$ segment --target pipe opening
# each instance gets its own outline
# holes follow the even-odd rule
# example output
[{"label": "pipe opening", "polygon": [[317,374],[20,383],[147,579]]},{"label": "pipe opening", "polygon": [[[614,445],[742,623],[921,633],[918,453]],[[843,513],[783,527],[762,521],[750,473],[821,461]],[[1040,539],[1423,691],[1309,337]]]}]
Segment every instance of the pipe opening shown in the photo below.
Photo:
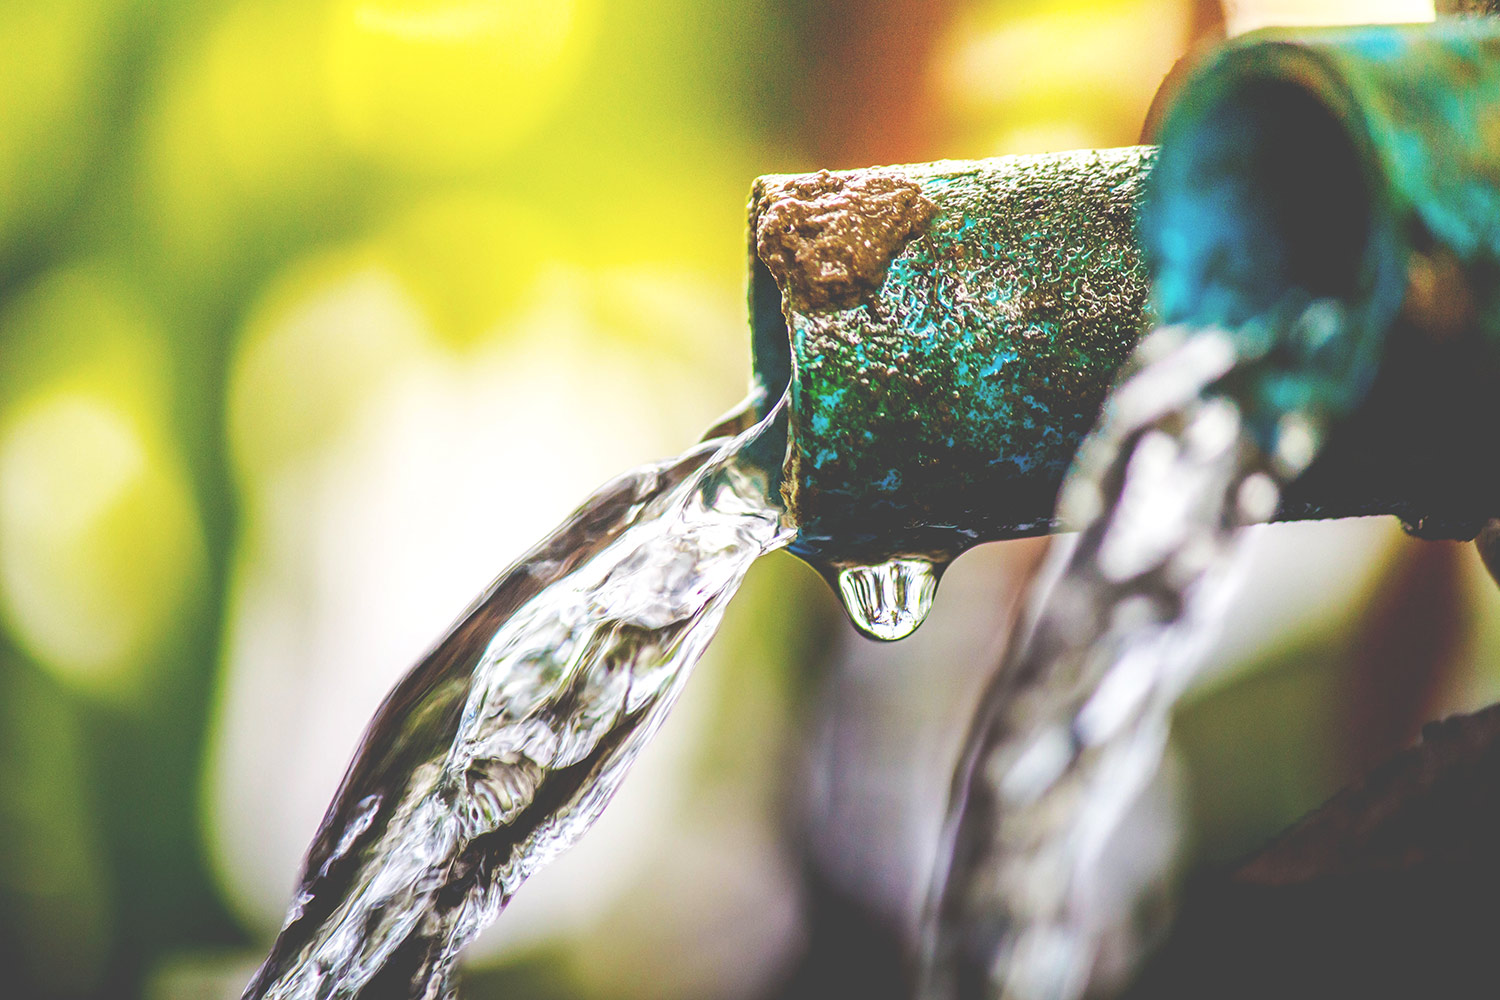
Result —
[{"label": "pipe opening", "polygon": [[[764,419],[790,389],[793,362],[789,331],[783,312],[782,296],[770,271],[756,255],[752,240],[749,257],[751,268],[748,293],[751,331],[752,389],[757,400],[757,419]],[[787,410],[783,408],[780,418],[767,427],[745,450],[744,455],[770,475],[773,489],[780,490],[788,445],[788,427]]]},{"label": "pipe opening", "polygon": [[790,384],[792,369],[792,353],[789,332],[784,313],[782,295],[773,275],[757,255],[753,242],[749,254],[751,269],[749,284],[749,303],[752,338],[752,356],[753,378],[765,395],[763,407],[768,408],[774,405]]},{"label": "pipe opening", "polygon": [[1299,288],[1313,298],[1333,296],[1347,301],[1367,290],[1373,207],[1370,187],[1359,150],[1342,122],[1326,104],[1302,85],[1278,79],[1248,78],[1195,99],[1167,126],[1171,133],[1151,180],[1143,228],[1156,284],[1157,307],[1164,321],[1235,324],[1277,304],[1291,291]]}]

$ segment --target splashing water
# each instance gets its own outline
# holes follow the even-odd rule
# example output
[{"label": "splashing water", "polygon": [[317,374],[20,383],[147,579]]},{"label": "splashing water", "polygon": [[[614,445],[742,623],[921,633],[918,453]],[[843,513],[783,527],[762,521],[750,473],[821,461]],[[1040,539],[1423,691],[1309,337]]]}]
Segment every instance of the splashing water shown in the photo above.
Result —
[{"label": "splashing water", "polygon": [[1019,633],[978,709],[957,774],[927,917],[924,989],[927,997],[1005,997],[1017,1000],[1073,1000],[1087,989],[1117,985],[1140,953],[1171,859],[1170,832],[1131,847],[1128,865],[1106,850],[1155,778],[1165,750],[1171,707],[1188,682],[1227,598],[1236,529],[1273,516],[1283,488],[1312,462],[1330,421],[1343,411],[1343,394],[1299,390],[1356,383],[1364,368],[1341,305],[1298,298],[1235,330],[1159,328],[1142,341],[1066,481],[1059,506],[1065,521],[1083,527],[1077,545],[1023,640]]},{"label": "splashing water", "polygon": [[837,590],[844,607],[852,622],[866,635],[882,641],[895,641],[910,635],[923,623],[932,609],[938,580],[938,571],[931,561],[918,558],[895,558],[880,564],[852,566],[840,570],[837,577]]},{"label": "splashing water", "polygon": [[780,409],[730,441],[710,441],[672,462],[643,467],[603,487],[554,533],[508,570],[390,695],[375,716],[307,855],[301,887],[270,955],[244,994],[246,998],[451,997],[457,953],[502,909],[526,877],[574,842],[601,813],[628,767],[665,716],[753,560],[792,539],[768,476],[744,456],[751,443],[779,414]]}]

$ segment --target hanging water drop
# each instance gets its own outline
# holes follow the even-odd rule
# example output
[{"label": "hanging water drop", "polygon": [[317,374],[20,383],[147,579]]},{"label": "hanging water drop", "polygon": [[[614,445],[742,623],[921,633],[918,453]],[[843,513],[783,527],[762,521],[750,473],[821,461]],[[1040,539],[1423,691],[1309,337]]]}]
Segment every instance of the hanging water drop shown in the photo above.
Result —
[{"label": "hanging water drop", "polygon": [[867,636],[884,641],[895,641],[910,635],[925,621],[933,604],[939,573],[937,567],[930,560],[919,558],[895,558],[881,564],[849,566],[841,570],[837,578],[837,588],[846,611],[854,625]]}]

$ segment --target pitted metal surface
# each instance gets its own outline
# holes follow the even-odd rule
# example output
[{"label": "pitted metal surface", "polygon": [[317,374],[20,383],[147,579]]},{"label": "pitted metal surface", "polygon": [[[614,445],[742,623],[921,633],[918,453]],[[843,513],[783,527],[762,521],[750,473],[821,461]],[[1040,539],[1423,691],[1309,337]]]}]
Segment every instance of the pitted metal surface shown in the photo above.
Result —
[{"label": "pitted metal surface", "polygon": [[866,171],[849,174],[826,172],[766,181],[757,188],[754,227],[757,254],[785,290],[789,302],[799,311],[852,307],[880,288],[891,260],[912,238],[924,232],[938,209],[917,184],[896,172]]},{"label": "pitted metal surface", "polygon": [[[801,531],[793,549],[824,569],[907,556],[943,562],[979,541],[1053,531],[1056,491],[1114,376],[1147,325],[1147,265],[1154,311],[1163,323],[1233,327],[1299,287],[1311,296],[1336,296],[1354,319],[1345,336],[1305,354],[1304,365],[1267,388],[1266,414],[1289,400],[1316,400],[1340,417],[1318,461],[1285,492],[1278,519],[1394,514],[1425,536],[1467,538],[1500,510],[1500,472],[1480,459],[1500,412],[1500,166],[1500,21],[1464,16],[1432,24],[1257,33],[1227,45],[1195,72],[1164,124],[1162,153],[1143,147],[761,179],[752,202],[752,232],[782,204],[777,192],[850,191],[878,176],[895,191],[914,186],[937,210],[883,267],[860,267],[857,295],[808,296],[774,253],[751,261],[755,371],[769,403],[791,388],[782,492]],[[818,233],[860,233],[868,206],[856,197],[832,206]],[[1325,365],[1350,351],[1364,357],[1351,376],[1330,377]],[[1347,169],[1335,155],[1341,144],[1355,151]],[[832,259],[829,245],[809,259]]]},{"label": "pitted metal surface", "polygon": [[[910,554],[945,562],[976,541],[1049,530],[1056,491],[1079,440],[1094,422],[1109,384],[1146,324],[1146,280],[1134,229],[1137,204],[1153,152],[1147,146],[764,179],[757,183],[750,222],[767,272],[779,286],[794,370],[784,495],[802,530],[796,549],[815,561],[833,565]],[[874,285],[852,296],[808,296],[808,277],[798,275],[775,240],[765,238],[803,210],[809,194],[829,207],[821,217],[821,233],[898,232],[886,203],[824,194],[875,189],[918,193],[905,201],[931,204],[924,228],[911,235]]]}]

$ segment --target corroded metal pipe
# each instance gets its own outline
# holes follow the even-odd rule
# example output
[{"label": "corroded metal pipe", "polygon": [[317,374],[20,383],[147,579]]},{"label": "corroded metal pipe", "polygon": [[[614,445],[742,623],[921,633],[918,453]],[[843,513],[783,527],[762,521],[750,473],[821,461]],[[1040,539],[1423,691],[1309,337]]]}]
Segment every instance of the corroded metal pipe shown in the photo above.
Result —
[{"label": "corroded metal pipe", "polygon": [[1473,532],[1473,514],[1500,509],[1499,477],[1483,448],[1500,419],[1496,400],[1500,202],[1500,31],[1477,22],[1416,29],[1372,28],[1260,36],[1226,47],[1190,78],[1167,120],[1144,202],[1141,230],[1161,328],[1142,343],[1066,483],[1068,505],[1087,524],[1048,597],[1009,644],[964,742],[929,906],[924,997],[1065,1000],[1118,987],[1152,935],[1170,865],[1170,837],[1127,835],[1131,817],[1148,814],[1147,792],[1168,741],[1172,706],[1196,673],[1205,629],[1230,609],[1229,566],[1238,525],[1269,516],[1295,476],[1282,516],[1379,512],[1443,516],[1450,531]]},{"label": "corroded metal pipe", "polygon": [[[1140,230],[1153,283],[1153,304],[1163,322],[1235,327],[1295,291],[1338,298],[1351,312],[1352,329],[1334,343],[1295,345],[1298,374],[1272,386],[1266,413],[1299,399],[1353,415],[1336,427],[1318,461],[1288,490],[1279,517],[1327,517],[1392,513],[1426,536],[1469,538],[1500,509],[1500,469],[1484,458],[1500,418],[1500,120],[1500,20],[1480,17],[1446,19],[1430,24],[1258,33],[1223,48],[1189,78],[1163,125],[1159,158],[1145,197]],[[1359,375],[1331,377],[1355,357]]]},{"label": "corroded metal pipe", "polygon": [[790,383],[791,401],[783,494],[801,530],[795,550],[821,564],[877,562],[895,554],[925,557],[940,565],[977,541],[1047,532],[1059,483],[1081,436],[1092,426],[1107,388],[1145,326],[1146,276],[1133,223],[1152,149],[1138,147],[759,179],[751,200],[752,262],[751,302],[756,374],[771,401]]},{"label": "corroded metal pipe", "polygon": [[1245,319],[1292,285],[1355,303],[1361,336],[1324,349],[1366,351],[1370,362],[1358,384],[1322,385],[1312,358],[1305,378],[1281,391],[1371,395],[1284,499],[1280,519],[1392,513],[1429,536],[1468,537],[1500,508],[1496,475],[1475,457],[1500,419],[1500,373],[1489,336],[1500,320],[1500,30],[1492,19],[1458,18],[1431,25],[1255,33],[1227,45],[1189,80],[1164,125],[1162,153],[1143,147],[759,179],[751,196],[751,305],[756,375],[769,401],[791,391],[782,490],[801,531],[793,550],[825,570],[913,555],[941,565],[976,542],[1054,531],[1054,500],[1064,472],[1138,335],[1148,326],[1147,275],[1156,283],[1151,308],[1166,322],[1231,323]]}]

